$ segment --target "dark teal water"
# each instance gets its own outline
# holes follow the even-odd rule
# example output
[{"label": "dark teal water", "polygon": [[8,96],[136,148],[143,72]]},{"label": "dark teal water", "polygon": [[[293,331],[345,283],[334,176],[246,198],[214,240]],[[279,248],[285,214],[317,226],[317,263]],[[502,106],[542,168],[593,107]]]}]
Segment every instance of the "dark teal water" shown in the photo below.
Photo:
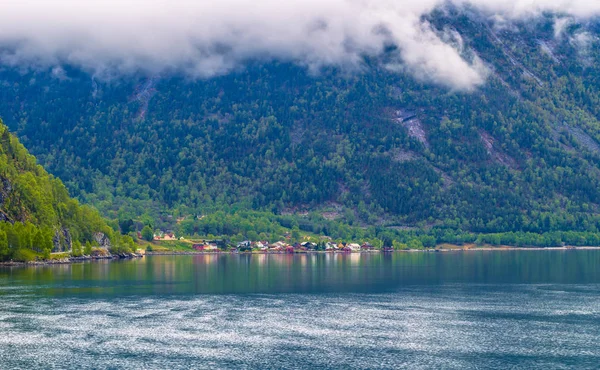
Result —
[{"label": "dark teal water", "polygon": [[0,268],[0,368],[399,368],[598,368],[600,363],[600,251],[523,251],[328,255],[180,256],[148,257],[142,260],[31,268]]}]

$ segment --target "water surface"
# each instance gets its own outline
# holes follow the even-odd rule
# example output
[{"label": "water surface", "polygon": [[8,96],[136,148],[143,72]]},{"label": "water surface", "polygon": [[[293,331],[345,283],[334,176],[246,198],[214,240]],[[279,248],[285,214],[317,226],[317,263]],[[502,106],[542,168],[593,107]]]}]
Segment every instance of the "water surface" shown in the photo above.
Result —
[{"label": "water surface", "polygon": [[151,256],[141,260],[41,267],[0,269],[0,368],[64,367],[79,368],[349,368],[459,368],[519,367],[524,368],[597,368],[600,360],[600,250],[578,251],[522,251],[372,254]]}]

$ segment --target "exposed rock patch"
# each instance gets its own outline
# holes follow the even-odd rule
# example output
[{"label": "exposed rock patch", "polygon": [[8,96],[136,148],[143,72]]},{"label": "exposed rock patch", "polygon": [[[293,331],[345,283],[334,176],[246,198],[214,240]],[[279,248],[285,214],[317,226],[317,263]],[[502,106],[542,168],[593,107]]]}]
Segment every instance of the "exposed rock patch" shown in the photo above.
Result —
[{"label": "exposed rock patch", "polygon": [[157,92],[155,86],[159,79],[158,75],[153,77],[149,78],[136,88],[136,90],[131,100],[133,101],[137,101],[140,105],[139,111],[137,112],[136,119],[143,120],[145,119],[148,109],[150,100],[152,99]]},{"label": "exposed rock patch", "polygon": [[391,158],[394,162],[407,162],[415,160],[419,157],[417,154],[411,151],[404,150],[397,148],[396,149],[392,149],[389,153],[389,154]]},{"label": "exposed rock patch", "polygon": [[321,213],[321,214],[325,219],[330,220],[334,220],[341,217],[341,215],[343,211],[343,207],[341,204],[334,202],[330,202],[326,204],[327,209],[326,210]]},{"label": "exposed rock patch", "polygon": [[93,234],[94,241],[95,240],[101,248],[105,248],[106,249],[110,248],[111,244],[109,239],[104,233],[100,232],[97,232]]},{"label": "exposed rock patch", "polygon": [[[582,129],[565,123],[558,124],[551,126],[551,134],[554,140],[560,141],[561,135],[567,134],[572,136],[579,145],[585,149],[593,153],[600,153],[600,146],[596,140]],[[559,142],[561,147],[566,150],[572,153],[576,153],[576,149],[572,146],[564,143],[563,142]]]},{"label": "exposed rock patch", "polygon": [[479,134],[488,154],[495,161],[509,168],[514,169],[518,166],[515,160],[495,147],[495,139],[484,130],[480,130]]},{"label": "exposed rock patch", "polygon": [[541,50],[549,56],[555,63],[560,64],[560,60],[558,58],[554,53],[553,49],[548,42],[542,40],[538,40],[538,44],[540,45]]},{"label": "exposed rock patch", "polygon": [[434,166],[432,166],[433,170],[442,178],[442,187],[447,190],[450,186],[454,184],[454,180],[445,172],[438,168]]},{"label": "exposed rock patch", "polygon": [[580,145],[591,152],[596,153],[600,153],[600,145],[588,134],[582,129],[578,127],[569,126],[565,124],[563,127],[572,135],[579,145]]},{"label": "exposed rock patch", "polygon": [[409,136],[413,137],[423,144],[427,148],[429,148],[426,133],[423,127],[422,123],[415,113],[407,110],[395,110],[395,121],[397,122],[407,129]]},{"label": "exposed rock patch", "polygon": [[56,230],[56,231],[53,237],[53,247],[52,252],[68,252],[72,251],[72,238],[70,233],[67,228],[63,228]]}]

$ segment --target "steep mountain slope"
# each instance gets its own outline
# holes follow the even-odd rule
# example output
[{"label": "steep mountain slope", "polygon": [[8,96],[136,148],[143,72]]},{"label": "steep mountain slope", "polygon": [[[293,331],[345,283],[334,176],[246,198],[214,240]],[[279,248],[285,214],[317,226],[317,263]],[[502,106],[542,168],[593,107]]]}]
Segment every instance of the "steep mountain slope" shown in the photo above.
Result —
[{"label": "steep mountain slope", "polygon": [[[593,19],[584,24],[573,22],[557,35],[555,24],[557,16],[550,14],[504,28],[470,9],[447,9],[428,16],[440,34],[453,37],[467,57],[477,55],[489,69],[487,84],[471,92],[456,92],[383,67],[380,60],[365,58],[363,71],[357,74],[328,68],[313,76],[303,68],[278,62],[250,65],[243,71],[208,80],[190,81],[167,75],[99,81],[78,70],[66,67],[60,74],[41,71],[25,72],[5,69],[0,72],[0,115],[50,171],[65,180],[70,190],[82,200],[93,204],[112,217],[135,217],[147,212],[153,217],[172,212],[175,216],[205,213],[232,206],[265,210],[280,214],[314,211],[351,223],[391,226],[441,226],[478,232],[579,230],[594,231],[600,229],[600,116],[599,23]],[[399,51],[391,46],[382,60]]]},{"label": "steep mountain slope", "polygon": [[113,237],[114,232],[100,216],[97,211],[87,206],[80,206],[77,201],[69,197],[67,190],[60,180],[47,173],[8,130],[0,120],[0,261],[22,255],[23,250],[35,252],[46,255],[51,251],[70,251],[74,244],[80,246],[88,242],[106,241],[106,237]]}]

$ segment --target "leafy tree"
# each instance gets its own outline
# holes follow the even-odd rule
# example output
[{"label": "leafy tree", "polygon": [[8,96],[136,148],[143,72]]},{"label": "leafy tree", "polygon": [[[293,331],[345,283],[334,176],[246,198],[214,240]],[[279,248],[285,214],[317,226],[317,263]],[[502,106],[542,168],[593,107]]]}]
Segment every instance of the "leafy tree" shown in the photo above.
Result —
[{"label": "leafy tree", "polygon": [[7,236],[6,232],[2,230],[0,230],[0,261],[2,260],[6,260],[10,254],[10,253]]},{"label": "leafy tree", "polygon": [[119,226],[121,233],[125,235],[131,233],[129,232],[135,231],[135,224],[133,220],[131,219],[127,219],[125,220],[119,220]]},{"label": "leafy tree", "polygon": [[141,233],[143,239],[147,241],[152,241],[154,238],[154,232],[150,226],[146,225],[142,230]]},{"label": "leafy tree", "polygon": [[420,240],[415,238],[408,241],[407,245],[409,249],[423,249],[423,244]]},{"label": "leafy tree", "polygon": [[73,241],[72,254],[75,257],[79,257],[83,255],[83,249],[81,244],[82,243],[77,240]]},{"label": "leafy tree", "polygon": [[394,245],[393,242],[392,238],[391,238],[387,235],[382,238],[382,243],[383,247],[392,247]]},{"label": "leafy tree", "polygon": [[83,253],[88,256],[92,254],[92,244],[88,241],[86,241],[83,249]]}]

